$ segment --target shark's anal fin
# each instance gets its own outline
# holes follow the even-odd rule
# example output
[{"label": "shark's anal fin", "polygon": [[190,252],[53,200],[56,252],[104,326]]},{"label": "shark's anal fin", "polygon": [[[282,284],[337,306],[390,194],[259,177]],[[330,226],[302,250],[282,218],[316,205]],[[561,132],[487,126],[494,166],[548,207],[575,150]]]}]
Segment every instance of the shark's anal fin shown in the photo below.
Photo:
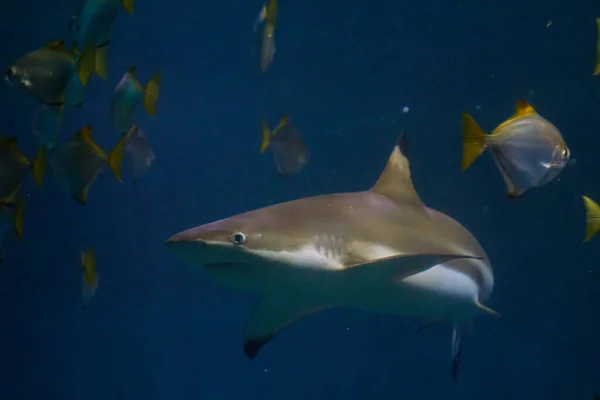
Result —
[{"label": "shark's anal fin", "polygon": [[378,180],[371,190],[385,196],[395,202],[408,202],[420,205],[423,204],[420,198],[413,187],[410,171],[409,161],[405,154],[406,146],[406,139],[403,132],[399,137],[385,167]]},{"label": "shark's anal fin", "polygon": [[243,337],[243,345],[245,354],[251,359],[255,358],[261,348],[265,345],[282,330],[297,320],[304,316],[333,307],[324,304],[315,296],[309,292],[291,289],[289,290],[283,290],[270,294],[265,297],[258,303],[246,324]]}]

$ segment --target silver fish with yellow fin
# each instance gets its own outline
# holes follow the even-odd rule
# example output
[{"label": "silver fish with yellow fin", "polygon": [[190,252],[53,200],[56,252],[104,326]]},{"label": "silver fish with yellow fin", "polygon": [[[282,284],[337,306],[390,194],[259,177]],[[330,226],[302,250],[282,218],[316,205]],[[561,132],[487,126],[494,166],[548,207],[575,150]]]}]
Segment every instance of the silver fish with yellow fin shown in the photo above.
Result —
[{"label": "silver fish with yellow fin", "polygon": [[80,261],[83,271],[81,275],[82,281],[82,298],[83,306],[86,307],[91,299],[95,294],[97,290],[100,278],[100,277],[96,270],[94,249],[91,245],[87,251],[88,252],[80,251]]},{"label": "silver fish with yellow fin", "polygon": [[130,14],[134,14],[134,0],[83,0],[80,10],[76,15],[72,16],[69,22],[69,29],[75,43],[75,48],[77,52],[81,52],[92,42],[95,47],[95,72],[104,79],[108,79],[108,51],[110,43],[110,33],[118,12],[121,7]]},{"label": "silver fish with yellow fin", "polygon": [[111,115],[113,123],[119,133],[126,133],[133,124],[133,114],[140,100],[142,100],[147,113],[152,117],[156,115],[156,108],[159,96],[161,77],[161,73],[157,72],[151,79],[143,89],[135,76],[135,66],[131,66],[116,87],[111,106]]},{"label": "silver fish with yellow fin", "polygon": [[268,0],[268,2],[264,5],[254,26],[255,32],[258,25],[264,22],[260,43],[260,69],[262,73],[265,73],[272,61],[276,50],[274,40],[274,34],[276,25],[277,9],[277,0]]},{"label": "silver fish with yellow fin", "polygon": [[5,78],[9,83],[17,84],[26,92],[42,103],[51,106],[60,106],[66,103],[72,106],[82,106],[74,103],[82,99],[82,94],[72,92],[82,92],[84,86],[88,84],[89,80],[95,69],[95,56],[93,43],[89,45],[80,56],[66,50],[63,41],[56,41],[25,55],[14,64],[8,68]]},{"label": "silver fish with yellow fin", "polygon": [[109,167],[119,182],[122,182],[121,170],[125,141],[125,137],[122,137],[112,151],[107,155],[92,139],[92,129],[89,124],[81,129],[68,141],[63,146],[56,150],[53,162],[54,175],[59,181],[67,186],[74,200],[83,205],[87,204],[87,198],[89,190],[97,175],[102,171],[105,166]]},{"label": "silver fish with yellow fin", "polygon": [[231,288],[256,294],[262,297],[246,323],[243,335],[243,350],[250,359],[255,358],[263,346],[296,321],[313,313],[337,307],[346,307],[386,314],[417,318],[443,320],[453,325],[451,360],[452,379],[457,379],[461,351],[462,335],[476,315],[499,315],[483,304],[491,295],[494,284],[493,270],[486,254],[473,235],[456,220],[425,205],[413,187],[408,159],[404,152],[404,141],[402,136],[394,148],[382,173],[373,187],[365,191],[328,194],[294,200],[246,212],[177,233],[167,240],[166,245],[175,257],[188,264],[203,270],[217,281]]},{"label": "silver fish with yellow fin", "polygon": [[0,263],[4,262],[4,241],[5,241],[9,230],[12,228],[16,234],[18,238],[22,238],[23,234],[23,217],[25,204],[25,200],[23,199],[18,202],[16,209],[11,215],[9,208],[1,204],[0,209]]},{"label": "silver fish with yellow fin", "polygon": [[486,148],[490,149],[492,156],[508,188],[508,198],[520,198],[526,190],[546,184],[555,178],[569,162],[570,151],[557,128],[550,122],[539,115],[531,105],[525,100],[518,100],[516,104],[516,110],[514,115],[496,127],[489,135],[484,132],[467,112],[462,114],[463,146],[462,171],[466,170],[483,152]]},{"label": "silver fish with yellow fin", "polygon": [[148,171],[155,159],[155,154],[148,140],[136,123],[135,123],[126,135],[125,150],[131,157],[133,169],[133,178],[132,180],[134,184]]},{"label": "silver fish with yellow fin", "polygon": [[266,121],[262,118],[262,139],[260,152],[262,153],[268,148],[270,148],[274,158],[278,174],[283,177],[298,174],[310,160],[310,154],[305,145],[300,134],[290,122],[288,117],[284,115],[275,129],[271,132]]},{"label": "silver fish with yellow fin", "polygon": [[4,137],[0,139],[0,205],[15,206],[18,192],[27,173],[32,170],[35,179],[40,187],[43,185],[43,180],[46,163],[46,148],[42,145],[33,163],[28,160],[17,147],[17,137]]}]

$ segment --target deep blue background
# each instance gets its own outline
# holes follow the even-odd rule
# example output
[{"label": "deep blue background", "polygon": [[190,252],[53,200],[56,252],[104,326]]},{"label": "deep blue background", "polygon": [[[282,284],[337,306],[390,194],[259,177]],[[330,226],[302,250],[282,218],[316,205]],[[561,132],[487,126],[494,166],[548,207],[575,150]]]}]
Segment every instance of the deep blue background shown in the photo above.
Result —
[{"label": "deep blue background", "polygon": [[[80,206],[56,186],[50,174],[41,192],[29,176],[24,190],[29,193],[22,241],[10,236],[5,245],[6,262],[0,269],[0,398],[12,400],[199,399],[587,399],[600,392],[599,300],[600,296],[600,240],[582,243],[585,223],[581,194],[600,200],[599,130],[600,78],[591,76],[595,61],[596,18],[600,13],[597,1],[450,1],[280,0],[276,36],[277,53],[265,79],[259,78],[252,27],[262,1],[176,1],[138,0],[134,16],[120,12],[113,30],[108,83],[95,76],[87,89],[84,109],[66,109],[61,142],[87,123],[93,124],[95,140],[108,151],[118,140],[107,114],[113,89],[129,65],[134,64],[143,86],[158,69],[164,74],[157,116],[151,120],[140,107],[136,116],[158,155],[152,169],[137,185],[119,184],[109,172],[99,177],[90,192],[88,206]],[[164,249],[163,240],[180,230],[272,203],[329,192],[362,190],[374,184],[400,131],[407,132],[414,183],[425,203],[460,220],[481,242],[495,267],[496,287],[489,305],[503,314],[504,319],[477,318],[473,334],[466,337],[461,375],[455,384],[449,377],[450,326],[436,327],[416,335],[414,326],[399,318],[339,309],[310,316],[278,336],[251,362],[241,349],[241,330],[256,300],[218,285],[201,271],[181,265]],[[487,131],[511,114],[517,97],[524,97],[560,128],[577,162],[564,170],[559,179],[517,201],[504,200],[505,187],[488,154],[466,172],[460,172],[460,111],[469,111]],[[67,20],[78,9],[78,1],[23,0],[5,3],[0,14],[0,66],[5,69],[21,55],[67,35]],[[258,154],[261,114],[273,125],[286,112],[304,136],[313,158],[301,175],[285,180],[277,178],[271,156]],[[31,126],[39,105],[15,88],[0,84],[0,131],[19,137],[20,147],[32,158],[36,150]],[[81,308],[79,250],[94,245],[101,285],[87,310]]]}]

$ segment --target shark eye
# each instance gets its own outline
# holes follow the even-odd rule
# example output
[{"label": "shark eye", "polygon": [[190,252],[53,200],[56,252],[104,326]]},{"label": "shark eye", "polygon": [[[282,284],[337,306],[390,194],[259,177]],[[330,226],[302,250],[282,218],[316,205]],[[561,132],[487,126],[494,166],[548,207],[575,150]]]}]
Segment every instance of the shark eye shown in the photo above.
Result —
[{"label": "shark eye", "polygon": [[236,232],[238,233],[234,233],[231,237],[232,242],[236,245],[241,245],[245,243],[246,242],[246,238],[245,234],[241,232]]}]

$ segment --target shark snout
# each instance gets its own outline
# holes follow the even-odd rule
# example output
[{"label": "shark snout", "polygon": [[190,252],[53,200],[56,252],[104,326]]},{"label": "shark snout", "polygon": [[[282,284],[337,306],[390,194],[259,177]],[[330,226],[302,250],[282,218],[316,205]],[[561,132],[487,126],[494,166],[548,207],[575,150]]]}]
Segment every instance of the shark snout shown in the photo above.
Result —
[{"label": "shark snout", "polygon": [[195,264],[199,264],[199,262],[203,257],[206,252],[207,246],[206,242],[200,239],[190,231],[184,231],[170,237],[165,243],[165,245],[174,256],[185,263]]}]

